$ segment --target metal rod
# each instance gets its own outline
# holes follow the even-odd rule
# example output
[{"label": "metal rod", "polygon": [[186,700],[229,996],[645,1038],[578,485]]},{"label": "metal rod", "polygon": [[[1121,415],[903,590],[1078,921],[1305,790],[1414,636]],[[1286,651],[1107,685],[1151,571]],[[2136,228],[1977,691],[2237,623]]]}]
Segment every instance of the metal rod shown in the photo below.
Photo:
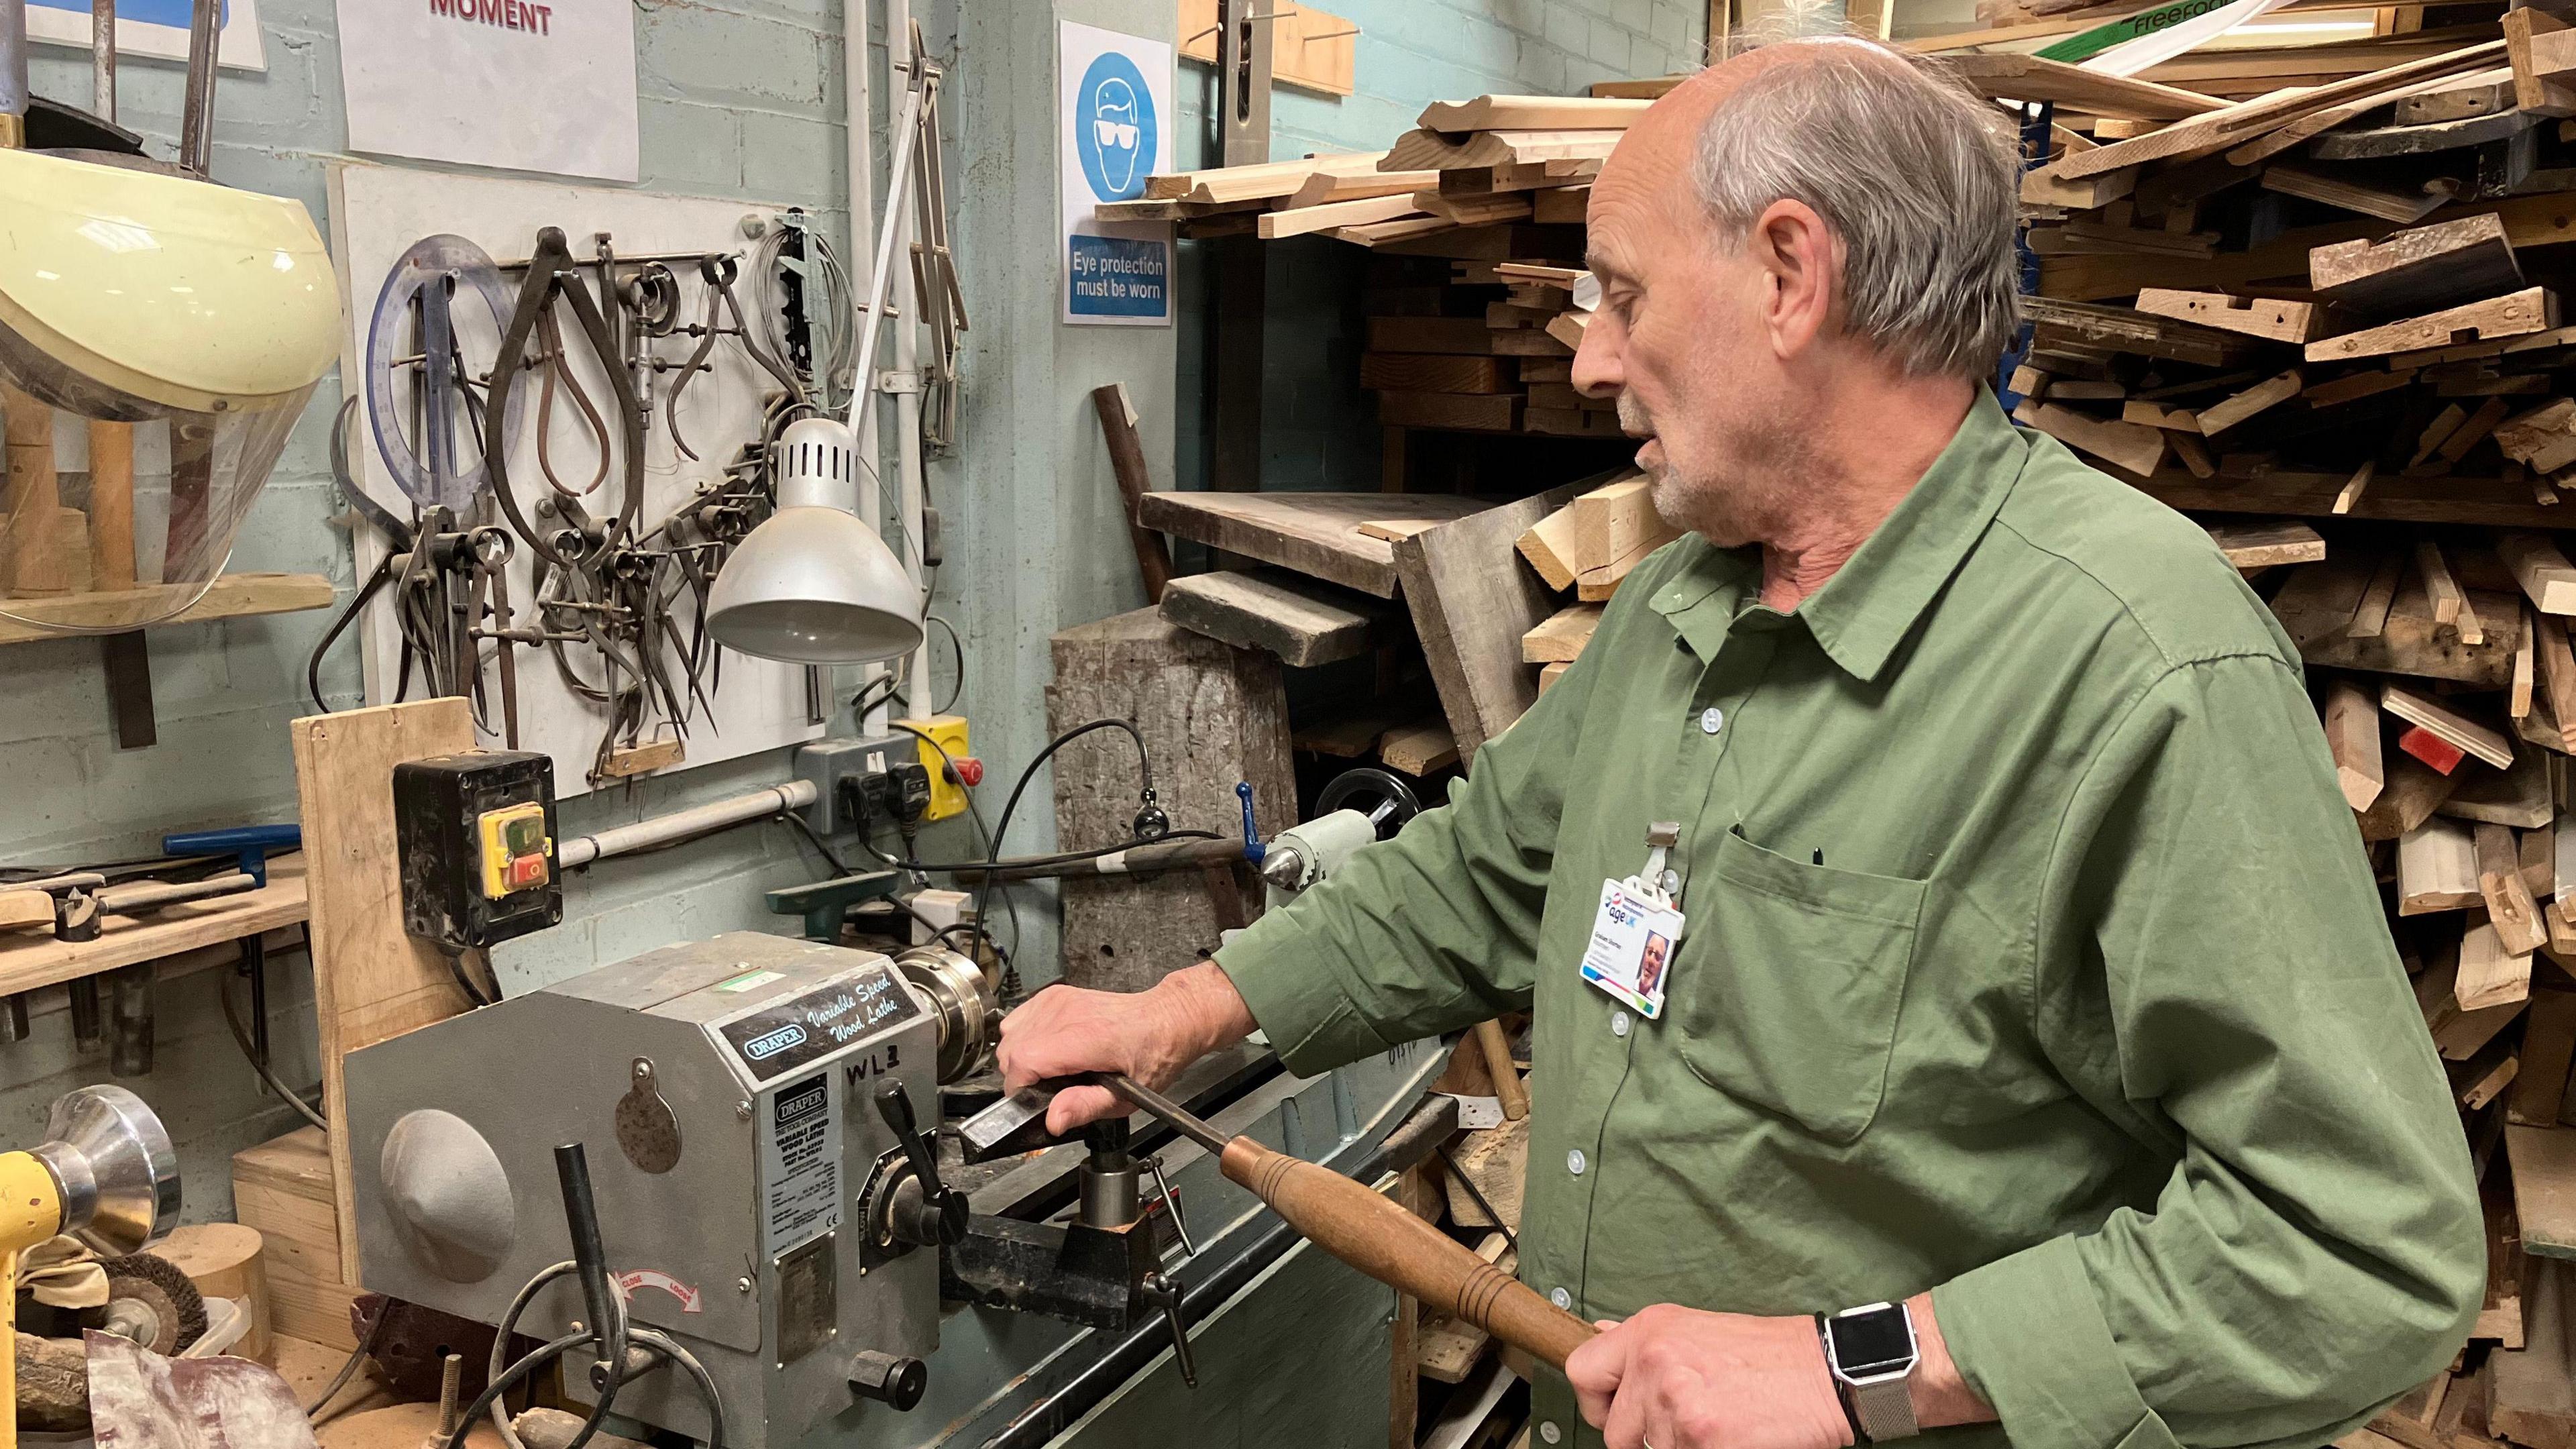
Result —
[{"label": "metal rod", "polygon": [[0,149],[22,149],[25,144],[25,119],[29,90],[24,0],[0,0]]},{"label": "metal rod", "polygon": [[[915,83],[908,89],[896,132],[896,142],[889,173],[885,219],[873,260],[867,304],[859,312],[860,325],[865,328],[854,374],[850,413],[843,421],[855,432],[868,403],[877,395],[872,375],[892,278],[892,255],[903,228],[898,224],[912,172],[911,155],[916,142],[924,90],[931,82],[915,65]],[[895,38],[889,34],[889,50]]]},{"label": "metal rod", "polygon": [[570,869],[653,846],[669,844],[730,826],[809,806],[820,797],[815,782],[800,779],[754,792],[560,842],[556,854],[558,868]]},{"label": "metal rod", "polygon": [[116,38],[116,0],[92,0],[92,26],[93,114],[103,121],[114,123],[117,113],[116,84],[117,47]]},{"label": "metal rod", "polygon": [[210,167],[222,0],[196,0],[192,8],[186,87],[182,117],[181,164],[201,177],[209,174]]},{"label": "metal rod", "polygon": [[1221,1154],[1231,1139],[1204,1120],[1189,1112],[1174,1101],[1120,1073],[1092,1074],[1098,1084],[1107,1086],[1212,1153]]}]

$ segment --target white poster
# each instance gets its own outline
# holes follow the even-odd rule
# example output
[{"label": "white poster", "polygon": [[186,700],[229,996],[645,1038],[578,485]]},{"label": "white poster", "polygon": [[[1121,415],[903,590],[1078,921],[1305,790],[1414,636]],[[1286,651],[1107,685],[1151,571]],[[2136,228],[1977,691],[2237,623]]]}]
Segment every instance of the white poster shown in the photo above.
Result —
[{"label": "white poster", "polygon": [[640,177],[633,0],[339,0],[340,46],[351,150],[536,173],[631,182]]},{"label": "white poster", "polygon": [[1099,325],[1169,325],[1172,317],[1170,286],[1172,243],[1169,223],[1103,222],[1092,215],[1097,203],[1140,199],[1149,174],[1168,171],[1176,113],[1172,101],[1173,48],[1169,44],[1062,21],[1059,40],[1060,184],[1063,236],[1064,322]]},{"label": "white poster", "polygon": [[[117,8],[116,41],[119,54],[185,61],[188,53],[192,8],[190,0],[121,0]],[[221,0],[217,53],[219,65],[230,70],[265,71],[265,58],[255,0]],[[92,35],[92,7],[88,0],[27,0],[26,25],[31,41],[89,49]]]}]

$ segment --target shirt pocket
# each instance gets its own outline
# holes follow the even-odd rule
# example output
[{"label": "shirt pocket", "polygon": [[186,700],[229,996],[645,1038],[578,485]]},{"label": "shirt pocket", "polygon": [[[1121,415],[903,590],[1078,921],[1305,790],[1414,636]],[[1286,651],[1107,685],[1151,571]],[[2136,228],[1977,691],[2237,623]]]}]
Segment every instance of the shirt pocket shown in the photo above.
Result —
[{"label": "shirt pocket", "polygon": [[1686,895],[1687,931],[1698,947],[1670,987],[1679,1054],[1691,1072],[1705,1082],[1762,1109],[1788,1117],[1829,1143],[1848,1144],[1865,1132],[1881,1106],[1927,883],[1808,864],[1762,849],[1731,828],[1718,844],[1709,870]]}]

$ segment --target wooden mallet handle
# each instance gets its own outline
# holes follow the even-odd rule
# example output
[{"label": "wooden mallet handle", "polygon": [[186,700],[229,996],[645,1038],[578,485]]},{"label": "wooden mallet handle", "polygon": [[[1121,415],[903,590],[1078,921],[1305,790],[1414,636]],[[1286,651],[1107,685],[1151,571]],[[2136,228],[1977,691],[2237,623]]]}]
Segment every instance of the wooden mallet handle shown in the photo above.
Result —
[{"label": "wooden mallet handle", "polygon": [[1560,1369],[1569,1354],[1597,1332],[1590,1324],[1562,1310],[1387,1197],[1331,1169],[1268,1149],[1239,1135],[1226,1143],[1219,1160],[1223,1175],[1251,1191],[1306,1237],[1345,1263]]}]

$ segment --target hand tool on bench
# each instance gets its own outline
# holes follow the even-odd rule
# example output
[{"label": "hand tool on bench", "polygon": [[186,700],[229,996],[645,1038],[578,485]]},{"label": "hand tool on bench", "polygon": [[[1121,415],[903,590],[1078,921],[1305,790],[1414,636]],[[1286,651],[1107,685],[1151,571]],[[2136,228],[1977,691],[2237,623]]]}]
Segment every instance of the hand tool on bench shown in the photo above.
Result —
[{"label": "hand tool on bench", "polygon": [[1223,1176],[1249,1190],[1311,1241],[1343,1262],[1420,1300],[1427,1308],[1440,1309],[1561,1370],[1569,1353],[1596,1334],[1593,1325],[1557,1307],[1393,1200],[1329,1168],[1274,1151],[1246,1136],[1227,1136],[1165,1096],[1121,1074],[1100,1073],[1085,1079],[1113,1090],[1217,1156]]}]

